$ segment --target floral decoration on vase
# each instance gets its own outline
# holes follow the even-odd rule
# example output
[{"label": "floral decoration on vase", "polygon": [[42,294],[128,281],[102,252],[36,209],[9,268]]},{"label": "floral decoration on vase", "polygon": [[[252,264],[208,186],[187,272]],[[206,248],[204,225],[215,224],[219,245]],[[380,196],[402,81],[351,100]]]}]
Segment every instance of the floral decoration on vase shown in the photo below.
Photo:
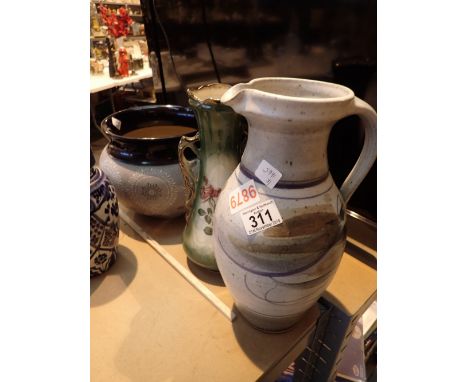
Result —
[{"label": "floral decoration on vase", "polygon": [[[128,11],[125,7],[121,7],[116,10],[113,10],[101,4],[99,7],[100,14],[103,21],[107,28],[108,34],[114,38],[118,42],[119,60],[118,71],[120,75],[125,77],[129,75],[128,66],[128,58],[127,53],[123,45],[123,37],[127,36],[130,32],[130,27],[133,22],[132,18],[129,16]],[[115,56],[108,58],[115,61]]]},{"label": "floral decoration on vase", "polygon": [[204,176],[204,185],[202,186],[200,194],[202,203],[208,203],[209,207],[205,209],[201,208],[198,209],[197,212],[200,216],[204,216],[205,221],[208,225],[203,230],[206,235],[212,235],[213,231],[212,224],[212,218],[216,204],[216,201],[221,191],[221,188],[215,188],[210,184],[209,184],[206,176]]}]

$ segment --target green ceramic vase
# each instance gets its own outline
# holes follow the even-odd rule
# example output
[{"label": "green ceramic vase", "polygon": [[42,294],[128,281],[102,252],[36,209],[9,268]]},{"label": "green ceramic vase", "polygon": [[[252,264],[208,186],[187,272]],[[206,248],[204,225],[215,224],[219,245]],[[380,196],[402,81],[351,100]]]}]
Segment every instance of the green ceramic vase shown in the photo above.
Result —
[{"label": "green ceramic vase", "polygon": [[[224,93],[231,86],[224,84],[216,83],[188,89],[189,104],[193,107],[199,128],[197,135],[193,137],[182,137],[179,146],[179,161],[183,175],[187,192],[186,205],[186,218],[187,224],[183,233],[183,245],[186,253],[190,260],[202,267],[213,270],[218,270],[214,254],[213,231],[213,217],[218,197],[228,178],[240,161],[243,139],[246,127],[245,120],[228,106],[221,104],[219,100]],[[184,153],[187,148],[193,151],[200,161],[188,161]]]}]

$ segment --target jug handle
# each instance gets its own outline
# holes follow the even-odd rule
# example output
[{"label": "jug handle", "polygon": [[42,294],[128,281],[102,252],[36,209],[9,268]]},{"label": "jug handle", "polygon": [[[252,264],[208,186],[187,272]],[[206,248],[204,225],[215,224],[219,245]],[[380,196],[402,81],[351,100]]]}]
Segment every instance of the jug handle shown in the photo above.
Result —
[{"label": "jug handle", "polygon": [[178,153],[179,163],[184,180],[185,187],[188,193],[185,203],[185,207],[186,211],[185,216],[187,222],[189,220],[195,197],[195,189],[197,181],[198,174],[194,174],[194,168],[193,163],[186,159],[184,152],[188,147],[199,159],[199,150],[194,144],[200,140],[199,132],[197,132],[195,136],[192,137],[182,136],[179,142],[178,149]]},{"label": "jug handle", "polygon": [[377,115],[374,109],[368,104],[356,96],[354,99],[354,107],[350,115],[358,115],[363,123],[365,135],[364,144],[359,157],[353,168],[343,183],[340,190],[346,205],[351,197],[370,170],[376,159],[377,153]]}]

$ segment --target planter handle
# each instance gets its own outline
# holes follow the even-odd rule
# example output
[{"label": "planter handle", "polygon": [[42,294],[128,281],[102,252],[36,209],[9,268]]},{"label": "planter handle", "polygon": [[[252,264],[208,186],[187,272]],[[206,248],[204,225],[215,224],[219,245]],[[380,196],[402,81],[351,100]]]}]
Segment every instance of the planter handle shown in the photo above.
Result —
[{"label": "planter handle", "polygon": [[191,215],[193,205],[195,198],[195,189],[198,179],[198,160],[189,161],[185,156],[184,152],[188,147],[199,159],[199,149],[194,145],[201,139],[198,131],[195,136],[192,137],[182,136],[178,146],[178,153],[179,163],[184,180],[186,195],[185,207],[186,211],[185,216],[187,223]]}]

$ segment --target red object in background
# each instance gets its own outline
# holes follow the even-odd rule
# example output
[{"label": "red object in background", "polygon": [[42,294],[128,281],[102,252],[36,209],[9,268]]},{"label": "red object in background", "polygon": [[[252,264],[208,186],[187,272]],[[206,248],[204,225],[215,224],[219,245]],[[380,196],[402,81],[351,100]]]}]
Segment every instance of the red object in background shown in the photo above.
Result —
[{"label": "red object in background", "polygon": [[130,25],[134,22],[129,15],[127,9],[121,6],[117,11],[114,11],[105,6],[99,5],[99,10],[103,21],[108,28],[108,32],[115,38],[126,36],[130,33]]},{"label": "red object in background", "polygon": [[120,48],[119,51],[119,56],[118,60],[119,64],[118,67],[118,71],[120,75],[125,77],[129,75],[129,61],[128,57],[127,52],[124,48]]}]

